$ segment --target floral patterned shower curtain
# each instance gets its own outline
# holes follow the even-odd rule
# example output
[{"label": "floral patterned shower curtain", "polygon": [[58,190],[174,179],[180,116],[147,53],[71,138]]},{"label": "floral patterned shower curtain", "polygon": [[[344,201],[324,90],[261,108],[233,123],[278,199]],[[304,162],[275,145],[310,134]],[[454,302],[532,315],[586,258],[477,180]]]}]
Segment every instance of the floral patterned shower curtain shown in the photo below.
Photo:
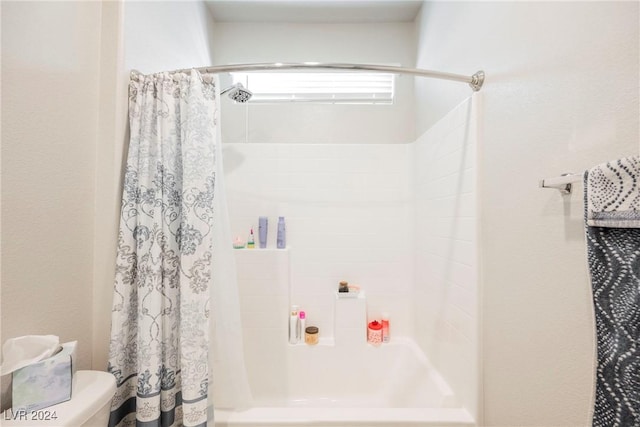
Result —
[{"label": "floral patterned shower curtain", "polygon": [[215,181],[215,145],[217,141],[217,102],[214,76],[201,74],[193,70],[189,73],[163,73],[146,76],[133,73],[129,88],[130,140],[121,211],[108,369],[116,378],[118,387],[112,406],[110,426],[207,426],[209,307],[209,286],[211,279],[214,187]]}]

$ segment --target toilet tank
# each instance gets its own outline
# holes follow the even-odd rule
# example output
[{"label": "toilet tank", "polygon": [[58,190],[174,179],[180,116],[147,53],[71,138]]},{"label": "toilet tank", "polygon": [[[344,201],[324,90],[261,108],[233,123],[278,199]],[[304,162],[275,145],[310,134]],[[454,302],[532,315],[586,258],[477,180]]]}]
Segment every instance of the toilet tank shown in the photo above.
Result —
[{"label": "toilet tank", "polygon": [[116,391],[116,384],[114,376],[110,373],[98,371],[77,371],[73,379],[73,387],[71,400],[37,411],[33,414],[14,413],[10,410],[5,411],[0,422],[1,426],[8,426],[37,427],[42,426],[55,427],[104,427],[108,425],[111,401]]}]

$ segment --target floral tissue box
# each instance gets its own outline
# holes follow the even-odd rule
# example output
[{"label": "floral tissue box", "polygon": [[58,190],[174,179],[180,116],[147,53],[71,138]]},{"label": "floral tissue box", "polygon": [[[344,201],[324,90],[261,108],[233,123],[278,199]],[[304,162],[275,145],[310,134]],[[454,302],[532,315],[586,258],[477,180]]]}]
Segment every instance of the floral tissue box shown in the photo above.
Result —
[{"label": "floral tissue box", "polygon": [[17,370],[12,375],[12,412],[24,411],[28,413],[48,407],[71,399],[72,387],[72,378],[75,371],[75,362],[77,341],[61,344],[62,350],[50,357]]}]

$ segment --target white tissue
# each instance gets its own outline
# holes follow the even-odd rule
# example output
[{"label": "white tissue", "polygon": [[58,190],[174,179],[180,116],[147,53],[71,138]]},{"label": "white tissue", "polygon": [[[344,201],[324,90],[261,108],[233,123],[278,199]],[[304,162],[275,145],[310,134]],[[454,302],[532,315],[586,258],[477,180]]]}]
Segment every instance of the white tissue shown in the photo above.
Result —
[{"label": "white tissue", "polygon": [[9,339],[5,342],[2,348],[3,363],[0,367],[0,375],[6,375],[21,368],[49,357],[56,353],[60,347],[59,337],[52,335],[28,335]]}]

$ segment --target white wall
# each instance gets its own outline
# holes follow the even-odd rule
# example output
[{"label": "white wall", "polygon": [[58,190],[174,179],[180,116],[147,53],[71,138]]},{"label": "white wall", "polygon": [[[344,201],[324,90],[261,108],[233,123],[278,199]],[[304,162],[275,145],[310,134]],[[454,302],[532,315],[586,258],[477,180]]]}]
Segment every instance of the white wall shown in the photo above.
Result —
[{"label": "white wall", "polygon": [[2,200],[2,341],[12,337],[31,334],[56,334],[64,341],[78,340],[78,368],[83,369],[90,367],[92,338],[91,321],[93,262],[94,173],[99,96],[101,4],[92,2],[2,2],[2,165],[3,177]]},{"label": "white wall", "polygon": [[124,50],[125,65],[127,69],[136,69],[144,73],[151,73],[212,65],[212,57],[211,40],[214,23],[204,3],[197,1],[124,1]]},{"label": "white wall", "polygon": [[[286,331],[286,316],[290,304],[298,304],[307,314],[310,323],[319,327],[322,336],[333,337],[334,292],[342,279],[360,285],[366,290],[369,313],[372,318],[379,318],[382,311],[391,311],[394,334],[410,335],[414,326],[411,321],[412,275],[412,204],[408,163],[408,146],[403,144],[368,145],[351,144],[225,144],[223,148],[226,186],[233,235],[246,239],[252,226],[257,237],[258,216],[269,216],[269,248],[275,248],[277,216],[285,216],[287,226],[287,242],[290,247],[291,277],[290,299],[282,298],[288,294],[277,294],[268,306],[275,319],[281,320],[279,327]],[[255,327],[261,321],[250,317],[246,320]]]},{"label": "white wall", "polygon": [[100,102],[95,169],[95,198],[93,256],[93,326],[92,369],[106,370],[110,328],[110,302],[113,297],[114,265],[117,230],[120,209],[122,184],[121,169],[124,165],[125,143],[127,136],[127,86],[129,75],[124,66],[123,47],[123,2],[102,2],[102,19],[100,95]]},{"label": "white wall", "polygon": [[110,330],[112,293],[115,270],[116,243],[121,199],[122,177],[128,143],[127,128],[127,87],[130,69],[136,69],[144,73],[150,73],[185,68],[212,65],[210,34],[213,24],[205,6],[199,2],[184,1],[161,2],[127,1],[122,3],[114,2],[104,2],[102,52],[102,73],[101,91],[104,95],[101,104],[99,138],[96,168],[96,205],[94,250],[95,256],[93,315],[94,342],[93,347],[93,369],[105,369],[107,364]]},{"label": "white wall", "polygon": [[[365,63],[411,66],[415,63],[415,46],[413,34],[413,23],[340,24],[242,23],[216,23],[214,31],[214,58],[216,64],[275,62],[332,62]],[[224,99],[221,113],[223,142],[292,143],[408,143],[414,139],[413,92],[413,78],[406,76],[396,78],[396,99],[393,105],[331,105],[296,103],[272,104],[236,104]]]},{"label": "white wall", "polygon": [[[639,117],[639,6],[637,2],[434,2],[425,4],[419,22],[417,66],[470,74],[482,67],[488,74],[483,93],[483,147],[479,152],[482,225],[484,325],[483,332],[485,426],[572,426],[589,424],[593,388],[594,330],[583,233],[581,187],[580,183],[574,195],[563,199],[556,191],[537,188],[538,179],[582,170],[600,162],[638,153]],[[416,83],[418,130],[425,130],[468,95],[468,88],[460,85],[423,79]]]},{"label": "white wall", "polygon": [[430,360],[454,391],[460,403],[477,419],[478,410],[479,360],[479,306],[477,234],[477,126],[479,94],[468,98],[435,124],[411,146],[415,208],[415,280],[413,297],[416,329],[415,336],[416,340]]}]

